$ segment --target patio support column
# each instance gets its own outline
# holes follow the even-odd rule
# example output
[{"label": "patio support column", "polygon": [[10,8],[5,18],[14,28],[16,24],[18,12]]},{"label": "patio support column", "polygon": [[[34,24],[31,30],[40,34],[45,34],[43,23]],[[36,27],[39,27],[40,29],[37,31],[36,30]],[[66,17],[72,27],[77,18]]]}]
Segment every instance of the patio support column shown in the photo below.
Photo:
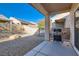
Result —
[{"label": "patio support column", "polygon": [[50,40],[49,31],[50,33],[50,22],[48,13],[43,6],[39,3],[32,3],[30,4],[34,7],[44,15],[46,16],[45,19],[45,40]]},{"label": "patio support column", "polygon": [[45,19],[45,40],[50,40],[50,34],[49,36],[50,32],[50,21],[49,16],[46,16]]}]

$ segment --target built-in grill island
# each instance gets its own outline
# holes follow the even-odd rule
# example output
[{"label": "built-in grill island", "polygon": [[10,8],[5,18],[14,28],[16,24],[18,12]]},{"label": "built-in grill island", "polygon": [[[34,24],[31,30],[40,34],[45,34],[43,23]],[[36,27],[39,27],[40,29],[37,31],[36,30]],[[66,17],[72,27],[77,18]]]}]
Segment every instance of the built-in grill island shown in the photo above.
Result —
[{"label": "built-in grill island", "polygon": [[70,40],[70,32],[69,28],[64,28],[62,29],[54,29],[53,32],[54,30],[53,36],[55,41],[56,41],[69,42]]},{"label": "built-in grill island", "polygon": [[61,41],[61,29],[54,29],[54,34],[53,32],[54,40],[57,41]]}]

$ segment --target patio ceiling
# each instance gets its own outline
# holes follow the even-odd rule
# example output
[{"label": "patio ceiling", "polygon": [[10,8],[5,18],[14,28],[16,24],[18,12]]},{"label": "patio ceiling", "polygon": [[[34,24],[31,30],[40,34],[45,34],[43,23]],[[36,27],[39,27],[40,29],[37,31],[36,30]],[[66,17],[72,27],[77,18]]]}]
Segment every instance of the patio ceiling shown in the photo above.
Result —
[{"label": "patio ceiling", "polygon": [[43,3],[41,4],[44,8],[49,14],[51,17],[53,23],[54,20],[54,23],[56,19],[56,22],[61,23],[65,21],[61,18],[63,18],[68,15],[69,15],[69,12],[71,8],[72,4],[73,3]]},{"label": "patio ceiling", "polygon": [[[69,11],[70,11],[73,4],[74,3],[31,3],[31,5],[37,9],[39,11],[45,15],[49,15],[51,18],[52,22],[55,22],[55,20],[61,19],[68,15],[69,15]],[[58,20],[58,22],[59,22],[59,21]],[[61,22],[61,21],[60,20],[60,22]]]},{"label": "patio ceiling", "polygon": [[55,12],[53,13],[58,12],[62,12],[69,11],[71,9],[72,3],[43,3],[41,4],[48,13],[52,13]]},{"label": "patio ceiling", "polygon": [[32,3],[30,4],[38,10],[45,15],[47,14],[47,13],[51,15],[51,14],[56,15],[54,14],[62,13],[70,11],[72,4],[73,3]]}]

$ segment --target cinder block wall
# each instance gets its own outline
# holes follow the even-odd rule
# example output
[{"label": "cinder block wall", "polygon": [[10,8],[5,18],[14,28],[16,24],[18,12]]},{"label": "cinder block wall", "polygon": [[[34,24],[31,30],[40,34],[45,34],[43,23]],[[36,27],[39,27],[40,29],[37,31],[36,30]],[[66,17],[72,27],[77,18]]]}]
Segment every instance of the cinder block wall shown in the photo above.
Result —
[{"label": "cinder block wall", "polygon": [[38,28],[34,27],[34,28],[29,26],[23,25],[24,31],[23,32],[31,35],[35,34],[37,32]]}]

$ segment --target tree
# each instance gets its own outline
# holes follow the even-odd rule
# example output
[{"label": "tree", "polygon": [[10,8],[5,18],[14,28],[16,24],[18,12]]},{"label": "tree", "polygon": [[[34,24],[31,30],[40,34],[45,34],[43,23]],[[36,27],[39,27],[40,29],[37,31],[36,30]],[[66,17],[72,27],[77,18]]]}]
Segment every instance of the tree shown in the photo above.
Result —
[{"label": "tree", "polygon": [[45,27],[45,20],[41,20],[38,24],[39,32],[39,36],[40,34],[40,30],[44,29]]}]

